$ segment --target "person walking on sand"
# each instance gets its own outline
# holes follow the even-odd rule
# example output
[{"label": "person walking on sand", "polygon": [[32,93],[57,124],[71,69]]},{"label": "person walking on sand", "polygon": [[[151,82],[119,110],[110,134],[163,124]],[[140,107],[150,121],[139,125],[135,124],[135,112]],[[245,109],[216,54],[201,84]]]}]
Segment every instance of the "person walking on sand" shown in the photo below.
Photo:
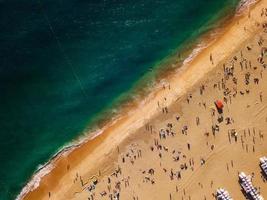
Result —
[{"label": "person walking on sand", "polygon": [[196,125],[198,126],[200,124],[200,120],[199,117],[196,117]]},{"label": "person walking on sand", "polygon": [[213,57],[211,52],[210,57],[210,62],[213,64],[211,65],[215,64],[213,62]]}]

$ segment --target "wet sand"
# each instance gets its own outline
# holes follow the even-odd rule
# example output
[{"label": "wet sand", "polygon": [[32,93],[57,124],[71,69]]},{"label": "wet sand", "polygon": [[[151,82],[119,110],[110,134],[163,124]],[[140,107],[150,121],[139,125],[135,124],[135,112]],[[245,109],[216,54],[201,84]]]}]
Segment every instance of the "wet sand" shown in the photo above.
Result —
[{"label": "wet sand", "polygon": [[[227,25],[224,32],[209,47],[204,50],[191,62],[167,77],[162,85],[149,95],[143,103],[136,108],[132,108],[127,114],[105,129],[102,134],[87,142],[69,154],[62,155],[53,162],[55,168],[43,178],[38,188],[26,195],[23,199],[53,199],[57,200],[66,199],[114,199],[119,193],[119,199],[193,199],[214,199],[214,193],[218,187],[225,187],[234,199],[244,199],[238,180],[238,172],[243,171],[248,174],[254,173],[253,184],[260,188],[261,194],[267,198],[267,187],[264,178],[260,175],[259,158],[267,155],[267,79],[266,58],[264,49],[267,45],[267,28],[264,24],[267,20],[267,0],[261,0],[242,15]],[[214,104],[215,100],[221,100],[224,105],[222,116],[218,112]]]}]

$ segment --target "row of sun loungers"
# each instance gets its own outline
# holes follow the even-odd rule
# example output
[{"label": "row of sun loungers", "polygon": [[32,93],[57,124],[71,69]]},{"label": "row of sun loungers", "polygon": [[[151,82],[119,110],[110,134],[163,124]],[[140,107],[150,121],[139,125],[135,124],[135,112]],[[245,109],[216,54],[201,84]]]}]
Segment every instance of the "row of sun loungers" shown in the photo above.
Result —
[{"label": "row of sun loungers", "polygon": [[[242,173],[239,173],[239,178],[240,184],[243,190],[247,196],[248,197],[253,200],[264,200],[264,198],[260,195],[258,190],[252,185],[251,176],[248,175],[248,177],[244,172],[240,172]],[[216,199],[219,200],[233,200],[228,193],[229,192],[222,188],[218,188],[216,194]],[[267,176],[267,156],[266,158],[265,156],[260,158],[260,166],[264,174]]]},{"label": "row of sun loungers", "polygon": [[260,160],[260,165],[265,175],[267,176],[267,157],[261,157]]},{"label": "row of sun loungers", "polygon": [[230,196],[228,192],[229,191],[224,190],[226,189],[220,188],[218,189],[217,190],[216,199],[219,200],[233,200]]},{"label": "row of sun loungers", "polygon": [[242,188],[248,197],[254,200],[264,200],[264,198],[260,195],[258,191],[252,184],[251,180],[251,176],[247,176],[244,172],[241,172],[239,175],[240,184]]}]

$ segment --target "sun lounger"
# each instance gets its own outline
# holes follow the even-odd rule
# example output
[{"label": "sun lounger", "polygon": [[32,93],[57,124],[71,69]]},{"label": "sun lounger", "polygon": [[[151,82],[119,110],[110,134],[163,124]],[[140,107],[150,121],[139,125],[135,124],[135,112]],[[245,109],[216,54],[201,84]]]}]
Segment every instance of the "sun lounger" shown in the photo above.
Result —
[{"label": "sun lounger", "polygon": [[218,189],[217,190],[216,199],[219,200],[233,200],[230,196],[228,192],[229,191],[224,190],[226,189],[220,188]]},{"label": "sun lounger", "polygon": [[[242,172],[239,174],[240,184],[245,193],[249,196],[254,200],[264,200],[264,198],[260,195],[258,191],[253,185],[251,180],[251,176],[247,176],[244,172]],[[261,159],[261,163],[264,162],[265,159]],[[266,160],[267,162],[267,159]]]}]

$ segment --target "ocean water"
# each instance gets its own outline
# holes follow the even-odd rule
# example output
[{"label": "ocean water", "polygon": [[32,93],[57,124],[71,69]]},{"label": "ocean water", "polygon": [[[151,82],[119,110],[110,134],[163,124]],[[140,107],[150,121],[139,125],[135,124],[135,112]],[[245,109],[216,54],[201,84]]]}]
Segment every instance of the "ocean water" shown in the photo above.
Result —
[{"label": "ocean water", "polygon": [[66,144],[78,137],[93,119],[98,114],[110,107],[120,95],[124,94],[154,67],[156,63],[172,53],[186,41],[195,39],[213,24],[219,19],[229,13],[233,13],[238,4],[238,0],[0,0],[0,145],[0,200],[15,199],[18,194],[39,165],[43,164],[61,148]]}]

